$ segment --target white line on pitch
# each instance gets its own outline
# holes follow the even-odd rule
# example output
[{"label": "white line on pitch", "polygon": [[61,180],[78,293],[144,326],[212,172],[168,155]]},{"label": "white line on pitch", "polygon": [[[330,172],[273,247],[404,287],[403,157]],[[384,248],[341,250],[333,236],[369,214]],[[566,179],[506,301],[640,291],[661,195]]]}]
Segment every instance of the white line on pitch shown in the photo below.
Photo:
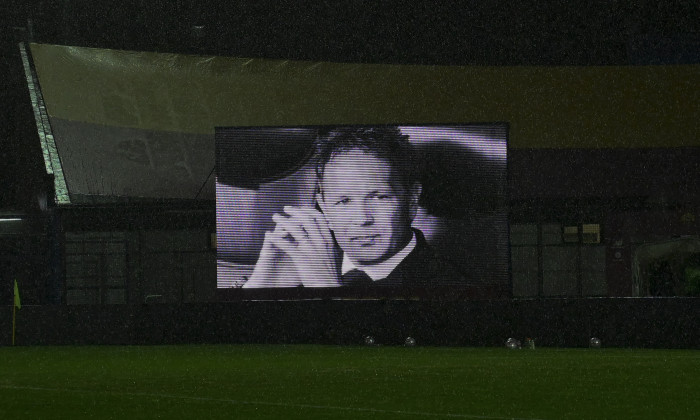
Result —
[{"label": "white line on pitch", "polygon": [[380,413],[413,416],[457,418],[491,420],[544,420],[535,418],[507,417],[473,415],[467,414],[437,413],[414,411],[391,410],[357,407],[350,407],[304,404],[267,402],[263,401],[252,401],[216,398],[182,396],[169,394],[149,393],[119,392],[92,390],[70,389],[65,389],[45,387],[39,387],[4,385],[0,385],[0,388],[10,389],[43,391],[66,392],[90,394],[111,394],[119,396],[125,396],[174,399],[197,401],[202,401],[249,405],[272,406],[343,411]]}]

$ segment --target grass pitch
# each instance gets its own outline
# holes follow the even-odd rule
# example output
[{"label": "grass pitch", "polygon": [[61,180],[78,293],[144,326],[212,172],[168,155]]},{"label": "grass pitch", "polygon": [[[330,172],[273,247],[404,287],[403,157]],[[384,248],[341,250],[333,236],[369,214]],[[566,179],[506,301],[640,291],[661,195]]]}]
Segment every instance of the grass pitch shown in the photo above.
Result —
[{"label": "grass pitch", "polygon": [[238,345],[177,346],[0,347],[0,419],[32,418],[223,419],[387,419],[433,418],[480,419],[695,419],[700,411],[700,351],[688,350],[558,349],[517,350],[476,348],[288,346]]}]

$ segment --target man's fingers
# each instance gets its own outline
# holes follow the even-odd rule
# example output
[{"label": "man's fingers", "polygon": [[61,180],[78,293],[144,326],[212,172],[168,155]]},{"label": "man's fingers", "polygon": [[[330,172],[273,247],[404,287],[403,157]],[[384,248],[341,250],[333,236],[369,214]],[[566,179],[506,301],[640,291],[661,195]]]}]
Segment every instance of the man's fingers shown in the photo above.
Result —
[{"label": "man's fingers", "polygon": [[283,236],[287,234],[284,232],[280,232],[277,231],[273,232],[267,232],[265,236],[265,240],[270,242],[274,246],[280,250],[292,256],[296,250],[296,245],[291,242]]},{"label": "man's fingers", "polygon": [[302,280],[302,284],[312,286],[323,287],[338,286],[338,269],[334,251],[332,235],[326,226],[326,221],[322,214],[311,209],[288,206],[284,208],[285,213],[272,215],[276,226],[274,231],[267,235],[265,240],[270,242],[271,246],[283,252],[290,257],[299,276]]},{"label": "man's fingers", "polygon": [[285,206],[284,211],[288,213],[296,219],[302,220],[305,228],[314,241],[322,241],[326,244],[332,244],[333,241],[328,224],[323,214],[315,209],[289,206]]},{"label": "man's fingers", "polygon": [[330,227],[330,226],[324,214],[320,212],[317,212],[316,220],[319,227],[319,230],[323,236],[326,241],[331,245],[334,241]]},{"label": "man's fingers", "polygon": [[266,231],[264,235],[263,245],[260,253],[260,257],[274,258],[274,252],[279,252],[280,250],[276,248],[272,242],[271,243],[270,236],[274,233],[270,231]]},{"label": "man's fingers", "polygon": [[291,235],[295,242],[300,243],[308,239],[309,234],[307,230],[297,221],[292,218],[287,217],[277,214],[273,214],[273,220],[276,224],[275,232],[281,230]]},{"label": "man's fingers", "polygon": [[284,210],[290,214],[292,220],[301,224],[308,235],[309,239],[314,243],[321,246],[327,242],[327,239],[322,234],[314,214],[307,211],[307,209],[289,206],[285,206]]}]

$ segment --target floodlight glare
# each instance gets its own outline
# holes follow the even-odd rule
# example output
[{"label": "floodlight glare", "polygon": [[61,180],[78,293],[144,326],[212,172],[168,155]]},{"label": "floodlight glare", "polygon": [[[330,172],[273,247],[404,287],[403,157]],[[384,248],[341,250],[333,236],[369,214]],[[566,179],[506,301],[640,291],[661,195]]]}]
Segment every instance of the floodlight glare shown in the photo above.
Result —
[{"label": "floodlight glare", "polygon": [[520,349],[521,347],[521,342],[518,340],[514,338],[508,338],[505,344],[507,349]]}]

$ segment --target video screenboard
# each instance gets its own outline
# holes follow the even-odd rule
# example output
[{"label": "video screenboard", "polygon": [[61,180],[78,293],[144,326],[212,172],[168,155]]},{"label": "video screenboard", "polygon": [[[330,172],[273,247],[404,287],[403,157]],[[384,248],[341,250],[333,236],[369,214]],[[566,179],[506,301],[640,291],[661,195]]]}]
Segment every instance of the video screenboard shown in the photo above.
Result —
[{"label": "video screenboard", "polygon": [[299,288],[310,290],[388,290],[485,287],[505,291],[510,291],[507,196],[507,123],[484,124],[260,127],[225,127],[216,129],[217,287],[265,290]]}]

